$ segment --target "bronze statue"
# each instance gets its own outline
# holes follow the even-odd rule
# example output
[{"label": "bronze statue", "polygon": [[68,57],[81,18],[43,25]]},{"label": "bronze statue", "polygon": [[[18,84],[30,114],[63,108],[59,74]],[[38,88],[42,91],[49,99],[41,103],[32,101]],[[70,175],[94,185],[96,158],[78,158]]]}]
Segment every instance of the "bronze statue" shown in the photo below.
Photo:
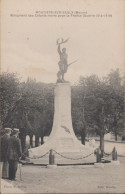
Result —
[{"label": "bronze statue", "polygon": [[61,41],[60,43],[58,38],[57,42],[58,48],[58,52],[60,57],[60,61],[58,62],[59,68],[59,70],[57,74],[57,79],[58,77],[57,82],[60,83],[66,82],[64,79],[64,74],[67,72],[68,66],[77,61],[71,62],[73,63],[68,64],[68,56],[66,52],[66,48],[63,48],[61,52],[61,50],[60,45],[67,42],[69,39],[67,39],[64,41],[62,37]]}]

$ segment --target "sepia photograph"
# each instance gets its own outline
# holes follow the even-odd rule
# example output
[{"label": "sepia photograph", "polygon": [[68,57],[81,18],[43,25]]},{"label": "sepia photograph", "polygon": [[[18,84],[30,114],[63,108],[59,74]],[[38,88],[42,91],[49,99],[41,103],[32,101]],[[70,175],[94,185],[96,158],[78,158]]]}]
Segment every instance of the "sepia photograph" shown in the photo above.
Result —
[{"label": "sepia photograph", "polygon": [[1,57],[0,70],[0,176],[0,189],[1,194],[14,194],[77,193],[93,194],[114,193],[125,193],[125,103],[125,0],[1,0],[1,46],[0,53]]}]

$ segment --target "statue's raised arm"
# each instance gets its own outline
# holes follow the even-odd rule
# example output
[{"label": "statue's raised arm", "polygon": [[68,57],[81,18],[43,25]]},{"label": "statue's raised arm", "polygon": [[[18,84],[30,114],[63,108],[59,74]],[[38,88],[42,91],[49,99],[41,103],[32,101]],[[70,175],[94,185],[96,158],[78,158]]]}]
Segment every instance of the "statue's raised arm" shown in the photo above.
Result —
[{"label": "statue's raised arm", "polygon": [[58,38],[57,41],[58,48],[57,51],[58,51],[59,55],[62,54],[61,50],[60,45],[67,42],[69,39],[69,38],[65,40],[64,41],[62,37],[61,40],[61,41],[60,43]]},{"label": "statue's raised arm", "polygon": [[58,44],[58,49],[57,50],[60,56],[62,53],[60,48],[60,44]]}]

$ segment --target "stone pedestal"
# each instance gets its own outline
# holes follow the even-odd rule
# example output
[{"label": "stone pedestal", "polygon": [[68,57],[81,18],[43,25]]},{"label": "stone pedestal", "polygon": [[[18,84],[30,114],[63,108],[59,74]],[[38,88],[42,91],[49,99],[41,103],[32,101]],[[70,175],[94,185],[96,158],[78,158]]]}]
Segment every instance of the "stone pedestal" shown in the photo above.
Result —
[{"label": "stone pedestal", "polygon": [[81,143],[76,137],[72,126],[71,111],[71,88],[70,83],[57,83],[55,89],[55,93],[54,91],[55,96],[54,101],[55,99],[54,106],[54,118],[52,131],[46,143],[41,146],[29,150],[29,155],[30,157],[35,156],[39,156],[43,154],[44,154],[51,149],[56,150],[56,152],[60,153],[65,152],[78,152],[85,151],[82,153],[86,155],[90,153],[91,153],[93,149],[85,146],[81,144]]},{"label": "stone pedestal", "polygon": [[54,149],[59,152],[72,152],[79,151],[80,147],[82,147],[82,145],[77,139],[74,133],[73,126],[72,128],[71,110],[71,88],[69,83],[58,83],[55,88],[55,105],[54,120],[53,125],[52,132],[48,141],[55,141],[56,145],[55,143]]}]

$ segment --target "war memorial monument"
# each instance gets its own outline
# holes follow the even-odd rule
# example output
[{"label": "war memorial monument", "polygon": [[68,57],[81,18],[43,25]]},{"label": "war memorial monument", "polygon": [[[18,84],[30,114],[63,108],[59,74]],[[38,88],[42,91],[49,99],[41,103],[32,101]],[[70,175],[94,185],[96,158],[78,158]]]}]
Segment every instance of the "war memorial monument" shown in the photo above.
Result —
[{"label": "war memorial monument", "polygon": [[[66,81],[64,78],[64,76],[68,69],[68,66],[77,61],[72,62],[72,63],[68,64],[68,56],[66,52],[66,48],[61,49],[61,45],[68,42],[68,38],[67,40],[63,40],[63,38],[57,40],[57,48],[60,59],[58,63],[59,67],[59,70],[57,74],[57,80],[54,92],[54,117],[52,130],[50,135],[47,140],[44,144],[40,146],[35,148],[29,149],[29,156],[32,157],[36,158],[41,156],[45,154],[51,150],[53,150],[64,155],[70,153],[70,157],[72,154],[73,158],[75,158],[85,156],[91,154],[93,151],[92,147],[86,146],[82,144],[81,143],[77,138],[75,135],[72,124],[71,111],[71,87],[70,82]],[[93,153],[93,157],[95,158],[94,155]]]}]

